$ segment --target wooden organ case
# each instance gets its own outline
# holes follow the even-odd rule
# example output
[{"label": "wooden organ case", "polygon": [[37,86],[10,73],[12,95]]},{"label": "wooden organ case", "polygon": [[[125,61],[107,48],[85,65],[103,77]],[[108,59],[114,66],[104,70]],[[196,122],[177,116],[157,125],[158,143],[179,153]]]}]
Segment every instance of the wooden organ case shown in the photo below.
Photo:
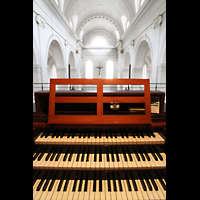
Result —
[{"label": "wooden organ case", "polygon": [[[122,200],[145,199],[166,199],[166,150],[165,146],[166,134],[166,127],[165,114],[163,113],[164,97],[164,93],[158,91],[157,93],[150,91],[149,79],[50,79],[50,90],[45,92],[39,92],[35,94],[36,106],[36,112],[33,117],[33,199],[101,200]],[[119,91],[107,92],[103,91],[104,85],[143,85],[144,91]],[[96,85],[96,92],[82,91],[65,91],[55,90],[60,85]],[[153,114],[155,105],[159,105],[158,112]]]}]

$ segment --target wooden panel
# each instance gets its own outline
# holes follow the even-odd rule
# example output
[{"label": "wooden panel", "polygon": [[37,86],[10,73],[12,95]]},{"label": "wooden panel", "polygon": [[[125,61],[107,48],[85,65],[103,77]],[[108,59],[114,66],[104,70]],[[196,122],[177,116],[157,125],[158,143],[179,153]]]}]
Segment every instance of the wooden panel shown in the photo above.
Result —
[{"label": "wooden panel", "polygon": [[[49,107],[48,124],[151,124],[151,107],[150,90],[149,79],[51,79],[50,82]],[[88,84],[93,85],[97,85],[97,97],[55,97],[55,85],[59,85],[59,84],[63,85],[67,84],[72,85],[76,84],[81,85]],[[103,115],[103,103],[107,103],[111,102],[132,103],[130,102],[139,103],[145,103],[145,115]],[[97,103],[97,115],[55,115],[55,102],[58,103]],[[144,97],[103,97],[103,85],[144,85]]]},{"label": "wooden panel", "polygon": [[97,101],[97,97],[89,97],[85,96],[87,97],[55,97],[55,103],[96,103]]}]

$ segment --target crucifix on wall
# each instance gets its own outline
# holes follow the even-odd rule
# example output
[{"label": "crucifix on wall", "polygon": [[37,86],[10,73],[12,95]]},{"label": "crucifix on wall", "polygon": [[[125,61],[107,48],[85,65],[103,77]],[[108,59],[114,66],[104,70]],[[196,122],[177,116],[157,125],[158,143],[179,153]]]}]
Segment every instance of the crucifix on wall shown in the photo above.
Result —
[{"label": "crucifix on wall", "polygon": [[100,66],[100,63],[98,67],[95,67],[99,69],[99,79],[101,74],[101,69],[104,68]]}]

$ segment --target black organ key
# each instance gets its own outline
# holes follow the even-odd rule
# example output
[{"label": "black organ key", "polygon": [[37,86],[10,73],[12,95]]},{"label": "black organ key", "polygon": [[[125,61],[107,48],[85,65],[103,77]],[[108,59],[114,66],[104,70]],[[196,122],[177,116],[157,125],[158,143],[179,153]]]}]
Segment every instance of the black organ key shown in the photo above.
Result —
[{"label": "black organ key", "polygon": [[88,146],[87,156],[86,161],[87,163],[89,160],[89,158],[90,146]]},{"label": "black organ key", "polygon": [[132,129],[130,129],[130,132],[133,137],[134,139],[135,137],[134,130]]},{"label": "black organ key", "polygon": [[45,129],[41,135],[40,134],[40,138],[44,137],[45,135],[48,131],[48,129]]},{"label": "black organ key", "polygon": [[142,151],[144,154],[147,160],[150,161],[150,158],[143,146],[141,144],[140,148],[141,146]]},{"label": "black organ key", "polygon": [[130,171],[130,175],[132,180],[133,186],[135,191],[138,191],[137,185],[135,181],[135,178],[133,174],[133,171]]},{"label": "black organ key", "polygon": [[132,158],[129,148],[126,146],[125,146],[129,156],[130,161],[133,161]]},{"label": "black organ key", "polygon": [[99,150],[99,162],[102,162],[102,150],[100,145]]},{"label": "black organ key", "polygon": [[79,146],[78,151],[77,158],[76,156],[76,161],[79,161],[80,154],[81,148],[81,146]]},{"label": "black organ key", "polygon": [[109,157],[108,146],[106,146],[106,152],[107,158],[107,162],[109,162]]},{"label": "black organ key", "polygon": [[132,147],[136,156],[137,160],[140,161],[140,156],[139,158],[138,152],[135,146],[133,145]]},{"label": "black organ key", "polygon": [[148,145],[148,149],[149,148],[152,155],[157,162],[158,160],[158,159],[153,150],[150,145],[149,147]]},{"label": "black organ key", "polygon": [[158,151],[155,146],[152,145],[152,148],[161,161],[163,161],[163,158]]},{"label": "black organ key", "polygon": [[83,180],[83,176],[84,172],[81,172],[80,182],[79,185],[78,190],[80,193],[82,186]]},{"label": "black organ key", "polygon": [[64,171],[62,175],[61,179],[58,186],[57,191],[60,191],[65,177],[66,176],[66,172],[68,171]]},{"label": "black organ key", "polygon": [[114,146],[116,154],[117,160],[118,163],[119,161],[119,157],[118,153],[117,148],[118,147]]},{"label": "black organ key", "polygon": [[127,171],[124,171],[125,175],[125,177],[127,185],[129,191],[132,191],[131,187],[128,176]]},{"label": "black organ key", "polygon": [[146,130],[151,134],[151,136],[155,138],[155,136],[152,130],[150,129]]},{"label": "black organ key", "polygon": [[166,190],[166,186],[160,175],[156,169],[155,171],[154,171],[156,175],[158,178],[158,179],[162,186],[164,190]]},{"label": "black organ key", "polygon": [[112,162],[115,162],[114,157],[113,151],[112,147],[114,146],[110,146],[110,150],[112,159]]},{"label": "black organ key", "polygon": [[64,158],[63,157],[63,161],[66,161],[67,155],[68,155],[69,147],[68,145],[67,147]]},{"label": "black organ key", "polygon": [[36,191],[40,191],[41,187],[43,184],[48,173],[48,171],[46,171],[43,175],[40,182],[37,187],[36,190]]},{"label": "black organ key", "polygon": [[119,183],[120,191],[123,191],[120,177],[119,172],[115,173],[117,174],[117,178]]},{"label": "black organ key", "polygon": [[88,180],[88,175],[89,175],[87,171],[86,173],[86,178],[85,183],[84,192],[87,192],[87,188]]},{"label": "black organ key", "polygon": [[38,158],[37,160],[40,161],[42,158],[48,147],[49,146],[44,146],[46,147],[42,149],[41,153]]},{"label": "black organ key", "polygon": [[110,178],[110,172],[106,172],[107,176],[108,190],[110,193],[111,191]]},{"label": "black organ key", "polygon": [[57,156],[56,155],[55,161],[59,161],[58,160],[60,156],[63,148],[63,146],[59,146],[61,147],[59,148]]},{"label": "black organ key", "polygon": [[53,153],[50,159],[50,161],[53,161],[56,155],[56,153],[58,150],[59,146],[56,146],[54,149]]},{"label": "black organ key", "polygon": [[140,153],[140,157],[141,156],[143,161],[145,161],[145,158],[142,151],[141,150],[139,145],[135,148],[139,148],[138,149]]},{"label": "black organ key", "polygon": [[85,161],[84,160],[85,148],[87,147],[83,146],[82,157],[81,158],[81,162]]},{"label": "black organ key", "polygon": [[96,173],[98,172],[94,172],[94,176],[93,185],[93,191],[96,192]]},{"label": "black organ key", "polygon": [[72,161],[71,160],[73,154],[74,146],[72,146],[68,160],[68,161]]},{"label": "black organ key", "polygon": [[100,171],[99,174],[99,191],[102,192],[102,171]]},{"label": "black organ key", "polygon": [[48,191],[51,191],[55,182],[58,172],[59,171],[55,171],[54,176],[53,174],[52,180],[49,186]]},{"label": "black organ key", "polygon": [[65,175],[66,178],[65,179],[66,181],[64,186],[63,191],[66,191],[68,186],[69,181],[71,173],[71,171],[69,171],[67,175],[67,178]]},{"label": "black organ key", "polygon": [[47,179],[42,189],[42,191],[45,191],[46,190],[52,176],[52,172],[51,170],[48,174],[46,179]]},{"label": "black organ key", "polygon": [[[78,171],[76,171],[74,184],[72,190],[74,193],[76,188],[78,176]],[[81,171],[80,172],[81,174]]]},{"label": "black organ key", "polygon": [[36,151],[36,153],[33,157],[33,161],[36,160],[39,155],[42,149],[43,151],[44,147],[45,146],[40,146]]},{"label": "black organ key", "polygon": [[124,159],[127,163],[127,161],[126,152],[125,154],[124,146],[121,146],[124,158]]},{"label": "black organ key", "polygon": [[144,173],[146,172],[141,171],[141,173],[143,177],[143,180],[144,178],[150,191],[152,191],[152,187],[150,183],[146,174]]},{"label": "black organ key", "polygon": [[148,176],[149,176],[151,182],[155,190],[157,191],[158,189],[157,185],[154,180],[150,172],[148,170],[146,171],[147,175]]},{"label": "black organ key", "polygon": [[96,162],[97,152],[97,146],[95,146],[94,158],[94,162]]},{"label": "black organ key", "polygon": [[64,134],[65,130],[64,132],[64,128],[63,130],[62,128],[60,138],[63,138]]},{"label": "black organ key", "polygon": [[146,186],[144,182],[141,174],[139,170],[138,172],[137,170],[139,178],[144,191],[148,191],[147,190]]}]

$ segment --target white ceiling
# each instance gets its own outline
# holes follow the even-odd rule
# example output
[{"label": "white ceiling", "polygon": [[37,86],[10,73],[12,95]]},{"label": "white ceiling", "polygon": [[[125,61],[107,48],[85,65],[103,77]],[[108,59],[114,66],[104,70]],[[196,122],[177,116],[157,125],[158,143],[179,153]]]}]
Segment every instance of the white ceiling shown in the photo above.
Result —
[{"label": "white ceiling", "polygon": [[62,9],[65,16],[69,22],[72,21],[73,26],[74,30],[79,37],[82,29],[83,30],[83,34],[81,38],[82,39],[86,38],[90,34],[96,30],[107,32],[111,35],[117,40],[116,31],[118,31],[121,37],[124,32],[122,21],[122,15],[124,15],[129,23],[136,13],[135,10],[135,0],[59,0],[62,1]]}]

